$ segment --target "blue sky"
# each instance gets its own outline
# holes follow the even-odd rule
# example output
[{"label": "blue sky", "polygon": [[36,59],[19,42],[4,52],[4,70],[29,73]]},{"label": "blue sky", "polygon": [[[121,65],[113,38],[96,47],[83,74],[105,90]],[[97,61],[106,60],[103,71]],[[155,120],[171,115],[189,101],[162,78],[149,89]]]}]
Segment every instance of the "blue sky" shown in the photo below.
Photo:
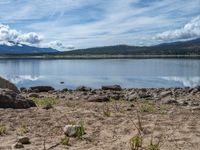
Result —
[{"label": "blue sky", "polygon": [[45,47],[54,47],[63,50],[74,48],[83,48],[99,46],[124,44],[133,45],[149,45],[180,40],[185,40],[200,37],[200,0],[0,0],[0,43],[7,43],[4,41],[8,40]]}]

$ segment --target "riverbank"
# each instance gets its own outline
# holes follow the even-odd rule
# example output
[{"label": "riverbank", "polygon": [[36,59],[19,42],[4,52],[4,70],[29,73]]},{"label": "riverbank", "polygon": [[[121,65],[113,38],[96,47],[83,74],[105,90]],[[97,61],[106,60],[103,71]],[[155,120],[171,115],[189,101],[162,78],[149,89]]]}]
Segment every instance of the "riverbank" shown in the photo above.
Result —
[{"label": "riverbank", "polygon": [[[30,140],[31,144],[24,144],[22,149],[28,149],[32,150],[39,149],[52,149],[61,150],[65,149],[76,150],[118,150],[131,149],[130,139],[134,140],[137,137],[142,140],[141,149],[145,149],[149,150],[153,145],[158,147],[163,150],[174,149],[188,149],[195,150],[200,148],[200,101],[200,88],[163,88],[123,89],[119,86],[111,86],[93,90],[87,87],[80,87],[75,90],[71,90],[65,89],[61,91],[55,91],[50,88],[45,88],[37,87],[29,89],[23,89],[18,95],[28,99],[32,99],[38,106],[27,109],[0,109],[0,114],[1,126],[5,126],[5,133],[2,134],[0,140],[0,149],[8,150],[16,141],[16,136],[27,136]],[[62,141],[63,134],[63,126],[71,124],[80,124],[81,122],[86,133],[80,137],[70,137],[66,146]]]}]

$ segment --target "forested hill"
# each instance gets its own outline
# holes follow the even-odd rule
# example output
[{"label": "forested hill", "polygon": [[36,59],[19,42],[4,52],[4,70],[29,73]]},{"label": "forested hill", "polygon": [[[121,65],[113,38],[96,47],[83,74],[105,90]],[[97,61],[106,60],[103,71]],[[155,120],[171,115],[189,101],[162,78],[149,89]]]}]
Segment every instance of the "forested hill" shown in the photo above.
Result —
[{"label": "forested hill", "polygon": [[121,45],[113,46],[99,47],[84,49],[75,50],[66,52],[60,52],[64,55],[200,55],[200,38],[197,39],[188,41],[181,42],[167,43],[154,46],[142,46],[144,47],[135,46]]}]

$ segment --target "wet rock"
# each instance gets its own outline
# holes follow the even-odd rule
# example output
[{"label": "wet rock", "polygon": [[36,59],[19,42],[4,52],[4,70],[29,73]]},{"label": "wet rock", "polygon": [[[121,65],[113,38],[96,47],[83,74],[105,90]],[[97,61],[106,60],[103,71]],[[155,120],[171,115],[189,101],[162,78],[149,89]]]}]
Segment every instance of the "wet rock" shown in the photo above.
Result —
[{"label": "wet rock", "polygon": [[20,96],[16,93],[10,90],[6,89],[0,89],[0,108],[7,108],[22,109],[33,107],[36,107],[35,103],[31,100],[26,100],[24,97]]},{"label": "wet rock", "polygon": [[0,88],[3,89],[8,89],[13,91],[17,93],[19,93],[19,91],[17,87],[12,83],[5,79],[1,77],[0,78]]},{"label": "wet rock", "polygon": [[24,148],[23,144],[18,142],[17,141],[14,145],[13,143],[12,149],[17,149]]},{"label": "wet rock", "polygon": [[71,137],[76,137],[77,135],[77,131],[82,128],[81,127],[80,125],[66,125],[63,129],[65,135]]},{"label": "wet rock", "polygon": [[45,92],[54,91],[55,89],[53,87],[49,86],[36,86],[34,87],[30,87],[30,90],[37,92]]},{"label": "wet rock", "polygon": [[20,136],[18,137],[17,138],[17,142],[23,144],[30,144],[30,139],[26,136]]},{"label": "wet rock", "polygon": [[76,88],[76,91],[90,91],[93,90],[89,87],[84,86],[80,86]]},{"label": "wet rock", "polygon": [[91,102],[104,102],[109,101],[109,98],[106,96],[95,95],[90,97],[89,97],[88,101]]},{"label": "wet rock", "polygon": [[31,93],[27,96],[35,98],[39,98],[39,95],[36,93]]},{"label": "wet rock", "polygon": [[107,86],[102,86],[102,90],[108,90],[121,91],[122,89],[120,85],[109,85]]}]

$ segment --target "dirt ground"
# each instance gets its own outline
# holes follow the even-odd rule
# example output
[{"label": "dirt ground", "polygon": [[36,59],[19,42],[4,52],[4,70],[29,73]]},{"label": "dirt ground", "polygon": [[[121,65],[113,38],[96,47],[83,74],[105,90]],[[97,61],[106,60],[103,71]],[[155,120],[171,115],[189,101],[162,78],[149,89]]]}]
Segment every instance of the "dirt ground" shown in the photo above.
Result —
[{"label": "dirt ground", "polygon": [[[56,97],[56,103],[52,109],[46,110],[40,106],[36,108],[24,109],[19,110],[11,109],[0,109],[0,124],[6,126],[6,133],[0,136],[0,150],[9,150],[16,141],[16,137],[19,135],[24,135],[30,137],[31,144],[24,145],[24,150],[51,150],[49,149],[62,150],[66,149],[73,150],[131,150],[130,139],[138,135],[138,131],[141,131],[142,147],[139,149],[150,150],[150,143],[152,140],[155,145],[159,142],[158,147],[162,150],[200,150],[200,107],[195,107],[193,108],[185,106],[179,106],[172,104],[164,104],[151,100],[138,100],[131,102],[122,100],[105,102],[89,102],[78,97],[75,100],[66,95],[66,96],[62,98]],[[60,144],[61,140],[64,135],[63,131],[63,127],[68,124],[80,124],[78,123],[83,122],[86,134],[79,138],[69,138],[69,143],[67,146]],[[48,94],[47,97],[55,97],[55,95]],[[142,124],[140,126],[138,122]]]}]

